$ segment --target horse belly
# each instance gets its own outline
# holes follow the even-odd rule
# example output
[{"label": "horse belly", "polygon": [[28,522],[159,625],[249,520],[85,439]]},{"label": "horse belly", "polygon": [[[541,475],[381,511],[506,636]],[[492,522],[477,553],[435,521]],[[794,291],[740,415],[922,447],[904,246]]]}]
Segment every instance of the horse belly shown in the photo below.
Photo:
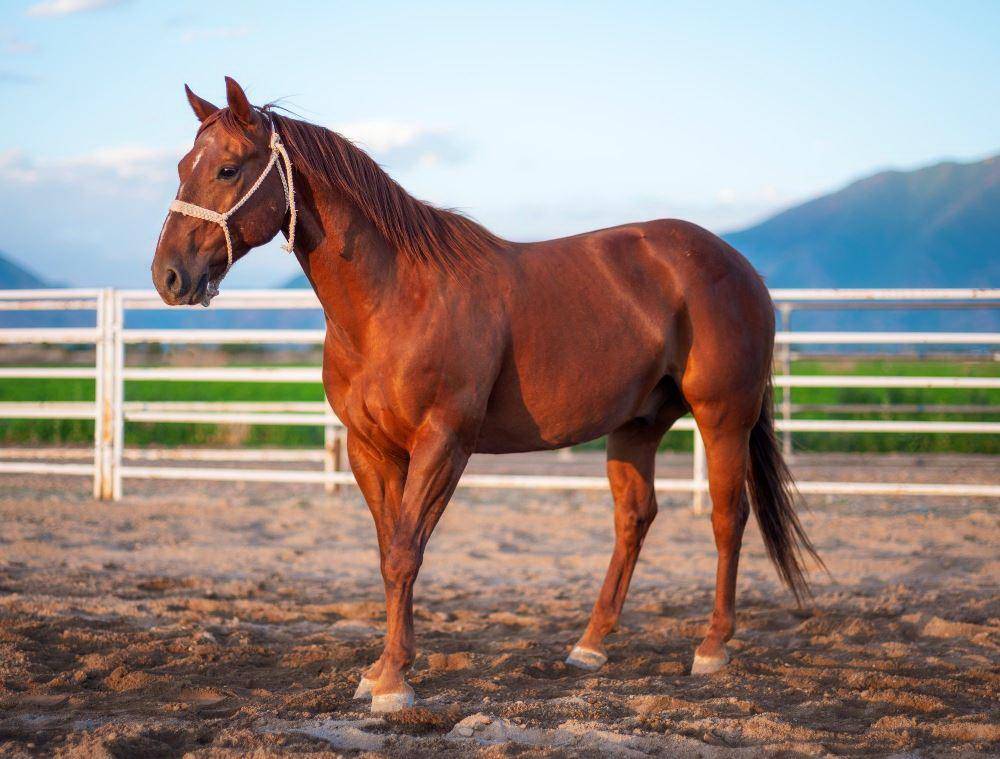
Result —
[{"label": "horse belly", "polygon": [[669,362],[663,343],[651,345],[621,336],[599,352],[582,345],[575,351],[572,344],[553,345],[533,361],[509,362],[504,368],[494,389],[476,446],[477,452],[502,453],[555,449],[595,439],[638,417],[652,416],[664,401],[666,392],[661,381],[670,373]]}]

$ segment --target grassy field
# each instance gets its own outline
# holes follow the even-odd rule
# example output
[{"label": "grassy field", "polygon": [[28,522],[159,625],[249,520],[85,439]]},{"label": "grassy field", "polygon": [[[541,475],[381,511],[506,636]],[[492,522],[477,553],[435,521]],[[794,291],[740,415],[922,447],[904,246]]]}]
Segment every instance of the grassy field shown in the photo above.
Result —
[{"label": "grassy field", "polygon": [[[797,388],[793,395],[794,405],[811,407],[795,412],[795,418],[913,419],[930,420],[1000,420],[1000,390],[820,388]],[[321,427],[190,424],[127,424],[126,445],[133,446],[230,445],[308,447],[322,446]],[[795,433],[795,449],[806,451],[870,451],[1000,453],[1000,436],[956,434]],[[308,383],[196,383],[153,381],[127,383],[126,401],[323,401],[322,387]],[[795,361],[792,373],[805,375],[832,374],[932,376],[1000,376],[1000,363],[988,361],[960,361],[879,359],[826,359]],[[85,420],[6,420],[0,420],[0,440],[5,444],[89,444],[93,439],[93,423]],[[94,383],[88,380],[4,380],[0,381],[0,401],[93,401]],[[691,449],[691,434],[682,432],[668,433],[662,447],[675,450]],[[946,413],[936,407],[943,405],[992,407],[989,411],[969,410]],[[845,413],[819,407],[846,404],[870,407]],[[890,408],[901,404],[911,407],[902,411]]]},{"label": "grassy field", "polygon": [[[971,389],[851,388],[795,388],[792,397],[794,405],[862,405],[881,406],[866,412],[854,411],[847,413],[813,410],[795,413],[793,418],[830,419],[917,419],[925,421],[1000,421],[1000,390]],[[807,451],[831,451],[1000,453],[999,436],[951,433],[925,434],[851,433],[796,433],[794,437],[795,449]],[[988,361],[972,362],[879,359],[841,360],[802,360],[794,362],[792,373],[798,375],[839,374],[844,375],[1000,377],[1000,363]],[[928,410],[899,412],[890,407],[903,405],[928,407],[943,406],[990,406],[992,411],[961,412]]]}]

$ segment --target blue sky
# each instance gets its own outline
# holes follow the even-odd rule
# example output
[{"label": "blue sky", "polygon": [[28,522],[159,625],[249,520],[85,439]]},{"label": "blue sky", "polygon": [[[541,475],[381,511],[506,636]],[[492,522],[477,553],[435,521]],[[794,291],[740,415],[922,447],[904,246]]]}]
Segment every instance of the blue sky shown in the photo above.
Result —
[{"label": "blue sky", "polygon": [[[77,285],[147,285],[150,259],[168,202],[176,190],[175,163],[191,144],[196,124],[183,96],[183,82],[214,103],[224,101],[223,74],[236,76],[256,103],[283,97],[301,115],[355,138],[416,196],[460,209],[513,240],[551,237],[638,219],[680,215],[720,232],[742,227],[774,211],[885,167],[911,168],[944,159],[972,160],[1000,150],[1000,2],[677,3],[502,2],[341,3],[325,2],[112,2],[97,0],[5,0],[0,6],[0,94],[5,109],[0,139],[0,249],[52,280]],[[295,273],[295,263],[273,244],[249,256],[230,276],[239,286],[272,286]]]}]

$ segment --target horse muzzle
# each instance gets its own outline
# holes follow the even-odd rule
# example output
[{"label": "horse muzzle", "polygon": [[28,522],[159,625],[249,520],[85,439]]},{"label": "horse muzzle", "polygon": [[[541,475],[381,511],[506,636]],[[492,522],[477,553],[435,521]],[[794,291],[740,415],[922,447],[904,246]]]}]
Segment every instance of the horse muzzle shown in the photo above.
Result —
[{"label": "horse muzzle", "polygon": [[212,297],[219,291],[210,278],[209,266],[205,266],[202,271],[195,273],[191,272],[184,266],[179,263],[175,262],[164,266],[158,271],[154,267],[153,274],[153,283],[162,300],[168,305],[172,306],[202,304],[207,306]]}]

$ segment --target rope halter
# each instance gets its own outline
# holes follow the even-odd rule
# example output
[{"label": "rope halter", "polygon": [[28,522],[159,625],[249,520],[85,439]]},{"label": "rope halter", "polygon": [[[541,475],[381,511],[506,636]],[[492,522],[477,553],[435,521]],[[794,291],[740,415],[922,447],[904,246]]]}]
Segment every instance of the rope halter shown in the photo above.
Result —
[{"label": "rope halter", "polygon": [[217,280],[209,282],[201,304],[206,307],[210,304],[211,299],[219,294],[219,286],[233,265],[233,245],[228,223],[229,218],[239,210],[261,186],[272,169],[276,170],[282,185],[286,201],[286,207],[290,214],[288,241],[281,246],[286,252],[293,252],[294,248],[297,211],[296,210],[291,160],[272,121],[269,146],[271,153],[268,163],[250,189],[227,211],[222,213],[177,199],[170,202],[169,211],[218,224],[222,229],[226,243],[227,255],[227,265],[225,270]]}]

